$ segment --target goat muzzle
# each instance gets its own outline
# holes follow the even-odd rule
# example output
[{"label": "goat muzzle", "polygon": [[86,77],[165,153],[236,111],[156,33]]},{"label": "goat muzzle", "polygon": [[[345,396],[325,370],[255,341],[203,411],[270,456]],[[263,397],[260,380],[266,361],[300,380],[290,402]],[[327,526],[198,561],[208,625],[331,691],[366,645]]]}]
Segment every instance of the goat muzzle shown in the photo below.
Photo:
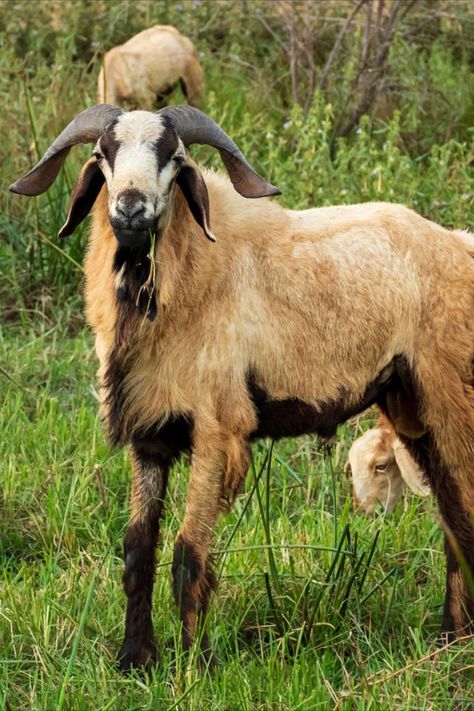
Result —
[{"label": "goat muzzle", "polygon": [[137,248],[141,246],[145,243],[150,231],[149,229],[132,229],[120,227],[116,227],[112,226],[115,236],[118,242],[123,246],[131,248]]}]

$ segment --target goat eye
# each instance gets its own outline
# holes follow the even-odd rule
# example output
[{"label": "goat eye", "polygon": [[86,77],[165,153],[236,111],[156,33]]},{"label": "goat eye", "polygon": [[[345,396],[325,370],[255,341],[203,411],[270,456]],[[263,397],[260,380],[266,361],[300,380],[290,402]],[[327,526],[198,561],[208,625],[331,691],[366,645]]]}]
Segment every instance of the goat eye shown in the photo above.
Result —
[{"label": "goat eye", "polygon": [[375,469],[376,472],[385,472],[387,468],[388,464],[388,462],[382,462],[384,463],[380,463],[376,464]]},{"label": "goat eye", "polygon": [[175,155],[174,158],[173,158],[177,166],[181,166],[184,162],[185,160],[185,156],[181,155]]},{"label": "goat eye", "polygon": [[94,150],[92,154],[96,159],[99,163],[104,157],[103,154],[98,150]]}]

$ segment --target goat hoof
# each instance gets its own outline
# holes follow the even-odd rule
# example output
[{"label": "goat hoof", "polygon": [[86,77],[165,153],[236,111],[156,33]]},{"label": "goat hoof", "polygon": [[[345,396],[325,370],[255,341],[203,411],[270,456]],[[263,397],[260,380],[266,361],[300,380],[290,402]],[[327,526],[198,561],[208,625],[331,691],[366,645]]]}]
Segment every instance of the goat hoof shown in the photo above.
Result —
[{"label": "goat hoof", "polygon": [[436,639],[436,646],[440,648],[452,644],[456,639],[456,635],[454,631],[450,630],[444,630],[442,629]]},{"label": "goat hoof", "polygon": [[153,641],[140,645],[133,642],[124,641],[124,642],[117,655],[117,666],[120,672],[127,674],[133,669],[141,670],[143,672],[148,672],[155,666],[158,658],[158,653],[156,645]]},{"label": "goat hoof", "polygon": [[207,649],[202,650],[199,656],[199,667],[201,672],[204,673],[214,674],[219,672],[220,667],[219,660],[217,656],[211,649],[207,648]]},{"label": "goat hoof", "polygon": [[457,630],[452,628],[442,628],[436,641],[437,647],[443,647],[457,642],[461,645],[468,638],[474,635],[474,625],[467,624],[465,627]]}]

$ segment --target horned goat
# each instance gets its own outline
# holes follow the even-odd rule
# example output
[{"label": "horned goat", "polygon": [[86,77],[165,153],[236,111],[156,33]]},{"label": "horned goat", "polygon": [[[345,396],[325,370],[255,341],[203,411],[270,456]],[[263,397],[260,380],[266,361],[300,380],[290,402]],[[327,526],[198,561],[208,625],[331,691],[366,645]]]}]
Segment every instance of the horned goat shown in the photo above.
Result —
[{"label": "horned goat", "polygon": [[421,496],[426,496],[431,492],[424,482],[424,476],[406,448],[397,436],[390,422],[381,414],[377,425],[368,430],[354,441],[350,448],[345,468],[346,473],[352,475],[354,507],[363,509],[367,513],[372,513],[379,501],[387,513],[391,513],[406,487]]},{"label": "horned goat", "polygon": [[[256,174],[231,139],[211,118],[188,106],[166,108],[155,114],[99,104],[78,114],[52,144],[38,164],[10,188],[17,193],[36,196],[50,188],[72,146],[81,142],[96,144],[72,191],[69,215],[59,235],[68,236],[96,203],[85,266],[87,319],[96,334],[102,409],[112,443],[130,446],[133,473],[130,523],[125,539],[124,591],[128,597],[124,640],[119,656],[121,668],[151,664],[157,658],[151,616],[156,544],[170,465],[184,450],[192,453],[185,515],[175,545],[172,569],[173,589],[182,622],[184,648],[192,645],[216,583],[210,559],[215,523],[240,489],[249,465],[249,442],[257,437],[295,436],[310,432],[332,437],[339,423],[377,402],[422,471],[426,472],[443,517],[446,532],[447,582],[442,632],[458,636],[474,622],[474,600],[461,571],[474,574],[474,403],[473,380],[474,334],[474,262],[465,249],[463,239],[400,205],[379,203],[291,211],[270,200],[248,200],[280,192]],[[187,157],[186,148],[196,142],[217,147],[230,177],[200,169]],[[200,637],[204,659],[212,659],[206,633]]]},{"label": "horned goat", "polygon": [[131,108],[152,109],[156,101],[160,101],[169,95],[178,81],[189,104],[199,107],[203,93],[203,73],[196,50],[191,41],[172,26],[156,25],[137,34],[123,44],[110,49],[104,56],[103,64],[98,77],[98,97],[100,102],[107,102]]}]

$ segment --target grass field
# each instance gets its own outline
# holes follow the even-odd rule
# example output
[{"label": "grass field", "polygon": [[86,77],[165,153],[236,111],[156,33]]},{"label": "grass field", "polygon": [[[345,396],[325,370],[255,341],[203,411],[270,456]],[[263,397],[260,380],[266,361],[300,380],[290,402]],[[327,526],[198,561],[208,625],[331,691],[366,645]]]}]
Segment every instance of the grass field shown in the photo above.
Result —
[{"label": "grass field", "polygon": [[[172,546],[183,514],[188,472],[187,460],[177,463],[170,483],[154,597],[154,624],[162,659],[149,677],[118,675],[114,659],[121,642],[125,599],[121,589],[123,536],[127,522],[130,469],[127,452],[109,450],[97,413],[96,361],[92,337],[84,325],[80,287],[85,228],[61,245],[55,236],[67,210],[69,188],[86,152],[81,148],[69,158],[64,174],[48,195],[31,201],[0,194],[0,709],[69,710],[311,711],[315,709],[469,710],[474,707],[474,641],[438,647],[437,640],[444,595],[444,551],[434,500],[407,495],[392,515],[366,517],[352,510],[351,487],[342,470],[351,441],[375,418],[372,412],[339,428],[337,441],[329,449],[313,437],[255,444],[246,490],[219,527],[215,549],[220,588],[210,610],[211,641],[220,659],[219,671],[210,677],[198,673],[194,658],[183,660],[170,586]],[[384,199],[403,202],[449,227],[473,227],[472,59],[467,56],[473,25],[456,21],[452,2],[436,4],[445,14],[435,41],[417,34],[417,45],[411,45],[408,25],[393,48],[393,66],[401,99],[387,119],[374,112],[346,140],[335,139],[335,126],[345,98],[336,91],[337,75],[306,109],[290,102],[288,69],[279,55],[285,35],[264,3],[112,3],[79,1],[65,3],[1,3],[0,93],[5,111],[0,139],[2,185],[6,185],[25,172],[73,113],[94,102],[97,55],[105,48],[156,21],[177,23],[201,46],[208,87],[205,109],[223,125],[265,176],[283,188],[282,204],[292,207]],[[432,96],[441,91],[448,107],[436,113]],[[218,167],[218,159],[204,150],[192,154]]]},{"label": "grass field", "polygon": [[[1,691],[5,708],[80,709],[255,708],[307,709],[357,705],[361,708],[467,708],[473,702],[474,648],[457,646],[441,651],[435,645],[443,592],[443,545],[432,502],[409,497],[393,516],[369,520],[350,511],[350,485],[342,474],[342,463],[356,423],[341,429],[338,443],[328,454],[311,438],[275,445],[269,482],[264,462],[270,445],[263,443],[254,449],[255,473],[249,476],[247,491],[221,526],[216,547],[222,573],[220,593],[212,608],[213,641],[220,654],[222,672],[211,679],[174,669],[180,648],[169,586],[172,545],[182,513],[187,476],[186,463],[177,466],[171,483],[155,597],[156,634],[163,646],[163,660],[151,678],[119,678],[113,666],[122,631],[121,542],[127,519],[128,466],[126,454],[108,451],[97,416],[94,382],[95,359],[89,334],[83,330],[65,338],[81,304],[73,303],[60,312],[54,324],[32,319],[28,329],[13,326],[4,330],[1,341],[2,383],[6,398],[0,417],[4,466],[1,535]],[[259,487],[251,494],[260,471]],[[335,558],[337,563],[332,575],[328,575]],[[376,541],[371,561],[365,565]],[[309,636],[303,632],[313,622]]]},{"label": "grass field", "polygon": [[350,484],[341,472],[348,445],[361,424],[355,421],[340,429],[338,443],[325,453],[312,438],[281,442],[274,448],[268,480],[269,442],[254,447],[255,471],[249,475],[247,490],[220,527],[216,547],[221,584],[211,612],[212,640],[219,653],[222,671],[211,678],[199,677],[192,662],[188,673],[179,658],[178,630],[170,592],[170,563],[174,538],[182,515],[187,478],[187,463],[177,465],[171,482],[156,586],[154,619],[163,657],[150,678],[120,677],[114,669],[114,656],[121,641],[124,599],[121,589],[122,539],[126,524],[129,469],[126,454],[108,451],[97,416],[94,383],[95,358],[89,333],[82,329],[71,335],[81,303],[73,302],[58,310],[54,324],[33,313],[28,326],[12,325],[1,330],[2,387],[6,399],[0,415],[2,438],[1,602],[0,615],[0,697],[5,709],[289,709],[339,708],[468,709],[474,702],[474,645],[435,646],[443,598],[443,544],[433,501],[408,496],[392,516],[368,519],[351,511]]}]

